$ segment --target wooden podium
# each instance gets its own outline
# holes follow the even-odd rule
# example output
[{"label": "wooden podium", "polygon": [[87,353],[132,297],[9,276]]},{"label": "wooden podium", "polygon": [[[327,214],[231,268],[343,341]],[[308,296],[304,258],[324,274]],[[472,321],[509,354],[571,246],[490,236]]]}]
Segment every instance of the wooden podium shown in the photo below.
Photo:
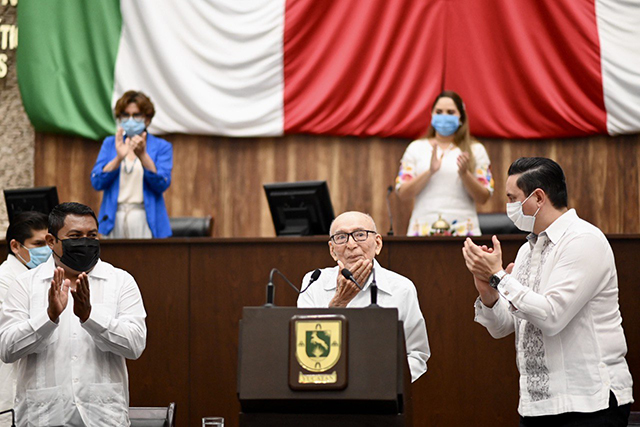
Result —
[{"label": "wooden podium", "polygon": [[[397,309],[375,307],[344,309],[301,309],[286,307],[244,307],[240,326],[238,384],[238,395],[241,406],[240,427],[299,426],[406,426],[411,425],[410,375],[407,361],[402,323],[398,321]],[[304,347],[301,338],[292,337],[296,328],[292,319],[322,319],[334,315],[346,320],[342,354],[346,370],[337,374],[341,378],[346,374],[346,384],[340,389],[320,386],[310,389],[294,389],[290,384],[291,378],[297,382],[298,368],[294,346]],[[318,335],[312,331],[307,334],[317,341]],[[332,338],[332,345],[336,345],[336,340]]]}]

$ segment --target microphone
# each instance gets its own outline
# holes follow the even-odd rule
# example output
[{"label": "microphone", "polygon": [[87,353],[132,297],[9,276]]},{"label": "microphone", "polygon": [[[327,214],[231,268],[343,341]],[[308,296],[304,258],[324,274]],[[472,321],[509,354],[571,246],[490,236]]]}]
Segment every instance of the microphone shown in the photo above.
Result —
[{"label": "microphone", "polygon": [[375,275],[375,268],[372,268],[372,282],[370,287],[371,293],[371,302],[370,306],[373,307],[378,307],[377,302],[377,297],[378,289],[376,280]]},{"label": "microphone", "polygon": [[390,228],[387,234],[388,236],[392,236],[394,235],[393,226],[393,221],[392,217],[391,206],[389,197],[390,195],[393,191],[393,186],[390,185],[387,189],[387,197],[386,197],[388,212],[390,223]]},{"label": "microphone", "polygon": [[15,420],[15,410],[13,409],[7,409],[9,410],[0,411],[0,415],[11,412],[12,416],[12,422],[11,427],[16,427]]},{"label": "microphone", "polygon": [[363,289],[353,276],[353,274],[347,268],[343,268],[341,271],[341,274],[348,280],[354,283],[359,289],[359,290],[363,290]]},{"label": "microphone", "polygon": [[267,301],[265,306],[274,306],[275,288],[273,282],[273,277],[275,273],[276,273],[288,283],[297,293],[301,293],[307,290],[312,283],[317,280],[321,273],[322,272],[318,269],[313,272],[311,279],[305,290],[301,292],[298,288],[289,281],[287,277],[276,268],[273,268],[270,273],[269,280],[266,293],[267,297]]},{"label": "microphone", "polygon": [[321,274],[321,270],[320,269],[316,269],[312,274],[310,280],[308,284],[303,290],[299,291],[299,293],[303,293],[307,291],[311,285],[312,284],[316,281],[317,281]]}]

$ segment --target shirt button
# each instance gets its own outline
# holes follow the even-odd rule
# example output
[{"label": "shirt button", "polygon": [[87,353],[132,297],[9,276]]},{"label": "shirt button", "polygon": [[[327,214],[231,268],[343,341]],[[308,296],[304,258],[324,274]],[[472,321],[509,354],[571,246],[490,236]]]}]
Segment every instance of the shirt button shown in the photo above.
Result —
[{"label": "shirt button", "polygon": [[509,295],[509,292],[507,291],[503,292],[506,294],[504,295]]},{"label": "shirt button", "polygon": [[78,381],[78,378],[74,378],[73,381],[73,383],[78,383],[79,379]]},{"label": "shirt button", "polygon": [[76,361],[77,360],[77,356],[74,355],[72,358],[72,361]]},{"label": "shirt button", "polygon": [[77,337],[77,333],[73,333],[72,337],[75,338]]}]

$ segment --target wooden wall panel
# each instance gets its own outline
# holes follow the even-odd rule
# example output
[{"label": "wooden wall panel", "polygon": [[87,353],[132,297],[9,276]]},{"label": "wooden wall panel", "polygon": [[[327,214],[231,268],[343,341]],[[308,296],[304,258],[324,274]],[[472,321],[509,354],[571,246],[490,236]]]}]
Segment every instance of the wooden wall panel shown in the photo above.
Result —
[{"label": "wooden wall panel", "polygon": [[[170,216],[215,216],[214,237],[271,237],[274,232],[262,184],[270,182],[327,179],[336,213],[353,209],[371,212],[380,230],[386,232],[389,228],[385,196],[387,187],[394,184],[400,159],[410,141],[402,139],[365,138],[293,135],[280,138],[232,138],[179,135],[169,135],[165,138],[174,144],[174,169],[172,185],[165,197]],[[580,216],[598,226],[606,233],[640,233],[640,135],[614,137],[602,136],[575,139],[518,141],[483,139],[491,158],[496,187],[494,196],[483,206],[479,207],[479,212],[504,212],[506,200],[504,186],[507,169],[511,162],[520,156],[545,156],[553,158],[563,166],[568,180],[570,206],[576,207]],[[61,200],[82,201],[98,210],[101,197],[90,185],[89,174],[99,151],[99,142],[57,135],[36,134],[35,185],[58,185]],[[412,203],[401,203],[393,193],[391,199],[396,235],[405,235]]]},{"label": "wooden wall panel", "polygon": [[101,258],[129,272],[136,280],[141,292],[147,313],[147,346],[140,359],[127,361],[130,380],[130,406],[165,406],[175,401],[178,408],[176,415],[178,425],[188,425],[189,415],[189,386],[190,382],[189,357],[189,246],[185,244],[161,245],[151,243],[145,245],[143,250],[134,243],[125,241],[111,242],[101,245]]}]

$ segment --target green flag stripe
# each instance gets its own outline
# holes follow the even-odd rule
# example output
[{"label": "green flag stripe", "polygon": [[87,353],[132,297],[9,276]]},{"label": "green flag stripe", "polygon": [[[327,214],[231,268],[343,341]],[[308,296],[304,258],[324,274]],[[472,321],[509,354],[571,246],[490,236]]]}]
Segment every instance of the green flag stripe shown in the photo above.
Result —
[{"label": "green flag stripe", "polygon": [[36,131],[79,134],[92,139],[98,139],[114,132],[115,124],[112,114],[111,100],[114,84],[114,72],[122,25],[119,0],[88,1],[84,0],[20,0],[18,7],[18,23],[20,34],[17,56],[18,81],[25,109]]}]

